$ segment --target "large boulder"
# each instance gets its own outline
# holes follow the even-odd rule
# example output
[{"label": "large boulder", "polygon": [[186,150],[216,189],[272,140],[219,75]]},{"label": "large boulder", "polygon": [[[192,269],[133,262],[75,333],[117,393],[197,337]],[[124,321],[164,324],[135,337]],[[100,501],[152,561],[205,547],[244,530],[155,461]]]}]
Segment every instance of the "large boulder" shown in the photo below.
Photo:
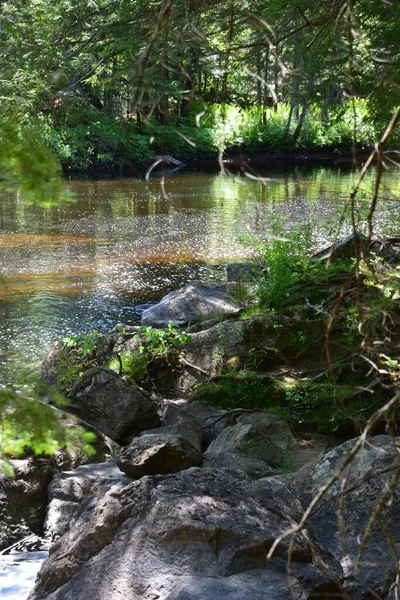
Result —
[{"label": "large boulder", "polygon": [[66,600],[86,598],[108,598],[130,600],[220,600],[237,600],[244,598],[290,600],[294,588],[299,598],[310,598],[312,591],[327,583],[329,578],[311,564],[312,559],[305,537],[296,537],[292,544],[292,574],[289,580],[286,571],[286,560],[290,544],[287,539],[278,545],[276,558],[268,562],[266,555],[277,536],[296,525],[302,514],[301,505],[282,483],[274,479],[254,481],[227,471],[213,471],[194,468],[176,474],[160,477],[146,477],[122,487],[115,487],[104,495],[89,515],[82,514],[74,527],[54,544],[40,572],[29,600]]},{"label": "large boulder", "polygon": [[73,470],[63,471],[55,475],[47,489],[47,506],[44,524],[44,534],[47,539],[53,541],[61,536],[74,526],[83,510],[89,513],[90,507],[95,507],[99,498],[103,496],[116,482],[128,481],[118,468],[114,459],[110,459],[106,462],[81,466]]},{"label": "large boulder", "polygon": [[205,450],[209,445],[219,434],[223,429],[229,425],[233,425],[235,421],[230,412],[213,407],[212,405],[198,400],[192,400],[185,403],[185,411],[191,415],[194,418],[201,428],[202,434],[202,442]]},{"label": "large boulder", "polygon": [[202,429],[200,425],[191,413],[171,401],[165,408],[163,413],[162,420],[164,425],[163,430],[177,435],[187,440],[198,452],[202,453]]},{"label": "large boulder", "polygon": [[120,444],[127,444],[142,430],[156,428],[161,422],[155,405],[136,389],[130,386],[117,374],[112,370],[101,367],[93,367],[84,373],[81,377],[73,386],[69,395],[69,402],[66,409],[95,427]]},{"label": "large boulder", "polygon": [[[369,439],[352,464],[338,479],[322,498],[312,513],[310,520],[319,544],[332,553],[341,563],[345,576],[353,585],[352,599],[371,597],[388,598],[390,586],[395,584],[397,570],[395,553],[400,551],[400,491],[395,484],[399,474],[400,438],[381,435]],[[312,499],[334,474],[338,472],[357,440],[350,440],[329,451],[312,464],[301,469],[286,481],[294,493],[302,502],[304,509],[308,506]],[[359,573],[355,574],[355,567],[364,535],[370,524],[371,530],[362,553]],[[385,498],[385,493],[393,486],[395,490]],[[380,504],[380,512],[375,512]]]},{"label": "large boulder", "polygon": [[185,287],[170,293],[163,297],[159,303],[142,312],[142,325],[150,326],[160,328],[167,327],[170,321],[177,325],[182,326],[212,319],[237,315],[240,310],[240,306],[233,298],[226,294],[215,289],[199,284],[190,284]]},{"label": "large boulder", "polygon": [[292,456],[296,453],[298,446],[287,423],[274,414],[263,412],[256,412],[252,413],[245,413],[238,417],[235,425],[223,429],[216,439],[211,443],[204,456],[204,467],[219,467],[236,468],[244,471],[252,477],[264,477],[272,473],[274,467],[282,468],[291,464]]}]

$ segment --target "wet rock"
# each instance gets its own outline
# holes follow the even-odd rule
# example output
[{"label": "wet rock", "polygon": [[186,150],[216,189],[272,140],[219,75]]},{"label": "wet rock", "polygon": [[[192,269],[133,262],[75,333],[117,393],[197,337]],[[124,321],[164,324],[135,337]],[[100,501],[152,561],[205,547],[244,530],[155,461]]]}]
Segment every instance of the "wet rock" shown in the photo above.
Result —
[{"label": "wet rock", "polygon": [[134,388],[130,386],[118,375],[114,371],[100,367],[95,367],[85,372],[73,386],[69,395],[69,403],[66,409],[97,428],[113,440],[121,444],[129,443],[140,431],[157,427],[161,422],[154,404]]},{"label": "wet rock", "polygon": [[182,326],[212,319],[237,315],[240,310],[240,305],[231,297],[224,293],[200,284],[190,284],[185,287],[170,293],[163,297],[159,303],[146,310],[142,314],[142,325],[146,325],[160,328],[167,327],[170,321],[177,325]]},{"label": "wet rock", "polygon": [[[260,599],[291,598],[285,570],[289,541],[285,540],[278,546],[276,559],[267,562],[266,555],[276,537],[299,522],[302,512],[300,504],[283,484],[273,479],[255,481],[224,471],[217,472],[193,468],[173,475],[161,477],[145,477],[128,485],[111,490],[102,497],[87,519],[82,515],[78,524],[57,541],[39,573],[35,588],[30,595],[29,600],[70,600],[74,598],[108,598],[130,600],[168,599],[215,600],[222,597],[234,600],[253,597],[244,592],[250,590]],[[304,597],[327,577],[310,564],[311,558],[305,539],[301,537],[294,539],[292,548],[293,588]]]},{"label": "wet rock", "polygon": [[128,446],[122,449],[117,461],[118,467],[130,477],[142,477],[145,475],[150,475],[174,473],[191,467],[200,465],[203,459],[201,452],[197,449],[188,441],[186,437],[175,433],[176,426],[166,427],[162,427],[154,433],[147,433],[138,438],[134,439]]},{"label": "wet rock", "polygon": [[[389,587],[394,583],[396,576],[396,562],[388,540],[391,539],[397,549],[400,536],[400,492],[397,486],[393,494],[382,504],[379,516],[373,525],[362,555],[359,574],[355,576],[355,568],[365,530],[370,520],[388,487],[395,481],[399,467],[400,439],[382,435],[370,438],[351,466],[328,491],[322,498],[313,512],[310,520],[319,544],[331,552],[342,565],[345,576],[352,584],[352,598],[377,597],[388,598]],[[357,440],[350,440],[324,454],[312,464],[304,467],[287,479],[287,484],[302,502],[304,509],[320,489],[341,467]],[[337,513],[340,503],[341,509],[342,531],[340,532]]]},{"label": "wet rock", "polygon": [[272,413],[256,412],[239,416],[235,425],[230,427],[226,427],[211,444],[204,455],[204,466],[209,468],[216,467],[239,468],[252,477],[265,477],[273,472],[273,467],[280,467],[291,462],[291,457],[297,450],[297,444],[286,422]]}]

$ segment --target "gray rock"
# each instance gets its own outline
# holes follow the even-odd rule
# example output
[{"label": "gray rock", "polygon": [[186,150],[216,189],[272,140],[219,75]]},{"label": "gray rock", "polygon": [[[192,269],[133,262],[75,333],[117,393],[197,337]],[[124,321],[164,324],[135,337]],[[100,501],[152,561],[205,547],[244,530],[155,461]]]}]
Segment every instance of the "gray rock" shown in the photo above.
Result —
[{"label": "gray rock", "polygon": [[167,327],[171,320],[174,324],[182,326],[221,317],[237,315],[240,309],[240,305],[231,297],[226,294],[200,284],[190,284],[185,287],[170,293],[163,297],[159,303],[142,312],[142,325],[146,325],[160,328]]},{"label": "gray rock", "polygon": [[114,458],[107,461],[108,462],[81,466],[74,470],[60,472],[54,477],[48,488],[47,493],[48,500],[44,525],[44,533],[46,538],[53,541],[63,535],[78,522],[80,516],[84,511],[89,512],[88,497],[93,507],[97,504],[97,500],[118,481],[128,481],[118,468]]},{"label": "gray rock", "polygon": [[[99,501],[87,520],[83,519],[54,545],[39,574],[29,600],[67,600],[82,598],[111,598],[115,600],[178,600],[218,600],[224,593],[229,600],[241,599],[254,597],[243,593],[246,585],[256,599],[290,598],[284,569],[290,541],[284,540],[277,548],[278,560],[267,561],[266,554],[277,536],[297,524],[302,514],[301,505],[283,484],[273,479],[255,481],[224,471],[215,472],[193,468],[176,474],[162,477],[145,477],[126,486],[108,491]],[[327,578],[310,564],[312,559],[303,536],[294,539],[292,548],[293,586],[301,598],[308,598],[305,591]],[[260,596],[264,582],[269,595]]]},{"label": "gray rock", "polygon": [[123,448],[117,460],[118,467],[130,477],[141,477],[145,475],[150,475],[174,473],[193,466],[199,466],[202,462],[202,454],[186,438],[174,433],[174,426],[161,428],[154,433],[148,433],[140,437],[133,440],[127,447]]},{"label": "gray rock", "polygon": [[255,569],[222,578],[198,576],[184,577],[180,578],[179,582],[172,592],[166,596],[164,600],[292,600],[296,599],[331,600],[341,600],[343,596],[333,582],[327,581],[323,574],[314,567],[306,565],[296,565],[289,577],[286,571],[286,565],[282,564],[279,571],[279,561],[274,561],[270,569]]},{"label": "gray rock", "polygon": [[[187,393],[198,383],[204,381],[206,377],[215,375],[219,372],[224,361],[232,357],[240,356],[238,357],[248,356],[249,347],[244,322],[240,321],[230,321],[219,323],[209,329],[201,331],[192,335],[191,341],[185,345],[185,357],[187,361],[184,366],[183,372],[177,379],[175,385],[177,393]],[[194,367],[187,366],[189,363]]]},{"label": "gray rock", "polygon": [[273,467],[281,467],[285,462],[289,463],[293,454],[297,451],[297,444],[287,423],[272,413],[256,412],[254,413],[245,413],[238,417],[236,425],[230,427],[226,427],[210,445],[204,456],[204,466],[209,468],[214,467],[240,468],[252,477],[265,477],[273,472]]},{"label": "gray rock", "polygon": [[320,251],[313,255],[313,258],[316,258],[320,260],[325,260],[333,258],[352,258],[357,256],[357,251],[364,255],[368,250],[368,238],[358,231],[336,242],[327,248]]},{"label": "gray rock", "polygon": [[186,404],[185,409],[195,419],[202,429],[203,441],[204,448],[207,448],[211,442],[215,439],[224,428],[235,423],[235,421],[230,412],[216,408],[209,404],[198,400],[193,400]]},{"label": "gray rock", "polygon": [[195,418],[186,410],[172,403],[169,403],[164,410],[162,420],[164,424],[163,430],[166,431],[168,427],[169,433],[174,433],[185,439],[196,449],[201,453],[202,451],[202,431],[201,427]]},{"label": "gray rock", "polygon": [[[0,476],[0,550],[3,550],[33,533],[39,536],[43,536],[43,528],[47,499],[47,488],[56,473],[65,469],[72,469],[93,459],[79,452],[69,453],[65,451],[60,451],[51,456],[39,457],[33,457],[11,461],[14,471],[14,477]],[[104,461],[104,454],[98,451],[96,458]]]},{"label": "gray rock", "polygon": [[156,406],[138,391],[129,385],[118,375],[114,371],[100,367],[95,367],[85,372],[73,386],[69,395],[70,403],[65,409],[75,414],[104,433],[113,440],[121,444],[129,443],[140,431],[157,427],[160,423],[160,419],[157,413]]},{"label": "gray rock", "polygon": [[[368,589],[372,597],[386,598],[390,587],[396,576],[396,564],[386,535],[388,535],[399,552],[400,526],[400,492],[397,486],[392,497],[385,502],[379,515],[379,521],[373,526],[363,554],[359,574],[355,578],[354,567],[359,553],[361,541],[368,523],[389,484],[394,482],[399,466],[400,439],[382,435],[370,438],[364,448],[356,458],[350,470],[336,482],[324,496],[312,513],[311,520],[318,542],[335,556],[341,563],[346,577],[353,582],[354,593],[351,598],[362,598]],[[357,440],[350,440],[336,447],[323,455],[311,465],[304,467],[287,480],[287,484],[300,499],[305,508],[320,489],[341,466]],[[342,535],[339,531],[337,513],[341,502]],[[345,486],[341,498],[341,485]]]}]

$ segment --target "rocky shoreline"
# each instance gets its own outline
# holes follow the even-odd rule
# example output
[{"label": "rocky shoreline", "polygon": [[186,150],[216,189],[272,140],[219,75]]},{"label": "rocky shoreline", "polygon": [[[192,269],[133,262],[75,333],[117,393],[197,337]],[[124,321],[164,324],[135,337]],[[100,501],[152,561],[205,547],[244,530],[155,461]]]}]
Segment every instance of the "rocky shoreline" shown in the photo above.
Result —
[{"label": "rocky shoreline", "polygon": [[[283,393],[276,381],[285,382],[289,375],[324,366],[322,354],[313,352],[324,336],[318,321],[303,315],[273,323],[239,319],[243,306],[224,291],[192,285],[166,296],[159,304],[142,312],[143,328],[119,329],[99,338],[87,354],[82,354],[73,347],[57,346],[44,363],[42,378],[68,395],[67,411],[100,432],[95,462],[89,465],[87,457],[62,453],[50,458],[29,458],[13,462],[16,477],[0,479],[0,548],[4,549],[30,534],[44,535],[50,544],[49,557],[43,564],[28,600],[68,600],[92,597],[131,600],[248,600],[392,598],[397,566],[395,549],[399,538],[399,493],[392,484],[397,475],[400,438],[379,434],[365,443],[351,465],[341,473],[341,466],[360,438],[347,439],[295,430],[275,411],[241,407],[221,408],[196,397],[197,384],[223,378],[226,367],[244,365],[251,347],[263,369],[262,381],[273,402]],[[147,355],[146,373],[134,385],[124,373],[121,356]],[[169,327],[172,350],[160,352],[160,338],[153,335],[153,327]],[[313,498],[336,473],[336,478],[307,520],[303,516]],[[293,340],[306,330],[308,343],[303,348],[293,347]],[[119,372],[110,368],[110,359],[119,359]],[[379,520],[371,524],[371,518],[380,502]],[[184,334],[170,327],[171,321],[186,329]],[[387,499],[381,497],[391,484],[394,491]],[[69,377],[60,378],[67,365],[71,372]]]}]

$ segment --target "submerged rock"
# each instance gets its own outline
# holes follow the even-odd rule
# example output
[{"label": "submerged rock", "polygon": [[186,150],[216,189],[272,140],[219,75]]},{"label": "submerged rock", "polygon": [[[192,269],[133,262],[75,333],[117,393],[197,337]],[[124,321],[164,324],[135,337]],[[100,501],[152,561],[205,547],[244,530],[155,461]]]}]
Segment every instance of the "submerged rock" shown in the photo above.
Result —
[{"label": "submerged rock", "polygon": [[160,302],[146,310],[142,314],[142,325],[150,326],[160,328],[167,327],[171,321],[175,324],[181,326],[187,325],[222,317],[238,315],[241,307],[232,297],[215,289],[199,284],[190,284],[185,287],[164,296]]}]

